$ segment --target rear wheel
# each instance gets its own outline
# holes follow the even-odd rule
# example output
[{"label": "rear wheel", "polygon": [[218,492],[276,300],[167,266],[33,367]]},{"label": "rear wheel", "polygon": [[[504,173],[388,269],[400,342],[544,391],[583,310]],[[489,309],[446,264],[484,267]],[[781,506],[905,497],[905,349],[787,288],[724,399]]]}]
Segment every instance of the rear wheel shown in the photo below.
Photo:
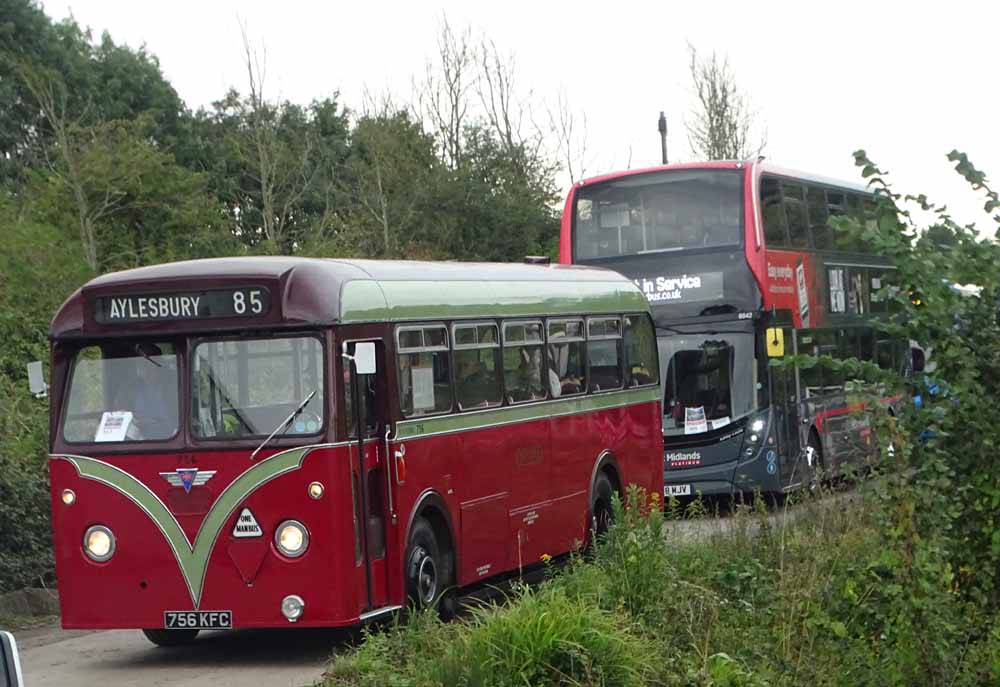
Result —
[{"label": "rear wheel", "polygon": [[158,646],[167,647],[179,646],[187,644],[193,641],[199,633],[199,630],[191,629],[180,629],[176,630],[158,629],[143,629],[142,631],[146,638],[152,643]]},{"label": "rear wheel", "polygon": [[450,551],[446,542],[440,541],[429,521],[422,516],[414,522],[407,551],[405,568],[407,595],[413,605],[418,609],[436,607],[443,618],[454,616],[456,602],[454,593]]},{"label": "rear wheel", "polygon": [[593,533],[599,536],[606,533],[613,521],[613,515],[612,500],[615,489],[606,473],[600,472],[597,477],[594,484],[591,508],[591,529]]}]

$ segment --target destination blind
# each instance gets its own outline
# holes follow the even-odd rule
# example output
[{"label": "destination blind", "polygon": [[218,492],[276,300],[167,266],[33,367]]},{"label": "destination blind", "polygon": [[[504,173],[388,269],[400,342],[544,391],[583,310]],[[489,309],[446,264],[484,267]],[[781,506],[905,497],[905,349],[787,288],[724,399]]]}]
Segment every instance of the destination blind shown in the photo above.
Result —
[{"label": "destination blind", "polygon": [[191,292],[103,296],[96,299],[95,319],[100,324],[133,323],[151,321],[190,320],[242,317],[262,317],[269,313],[271,305],[269,290],[263,287],[249,287],[245,288],[210,290]]}]

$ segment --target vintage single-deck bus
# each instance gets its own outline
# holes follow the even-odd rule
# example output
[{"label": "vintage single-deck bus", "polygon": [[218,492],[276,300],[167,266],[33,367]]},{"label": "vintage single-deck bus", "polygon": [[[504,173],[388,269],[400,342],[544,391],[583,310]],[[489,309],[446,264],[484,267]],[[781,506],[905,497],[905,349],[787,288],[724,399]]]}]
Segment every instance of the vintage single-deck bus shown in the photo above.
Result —
[{"label": "vintage single-deck bus", "polygon": [[430,263],[277,258],[242,258],[183,262],[114,273],[94,279],[66,300],[52,324],[51,485],[55,555],[64,628],[140,628],[156,644],[177,644],[206,628],[352,625],[397,609],[411,600],[427,606],[449,598],[448,590],[486,580],[571,550],[607,522],[612,494],[633,483],[650,490],[662,490],[660,394],[655,335],[646,300],[631,281],[610,270],[550,265]]},{"label": "vintage single-deck bus", "polygon": [[862,223],[874,220],[874,198],[864,187],[780,168],[759,160],[675,165],[611,174],[576,184],[568,195],[562,221],[560,262],[610,267],[634,279],[651,304],[657,331],[664,396],[664,451],[666,492],[679,496],[760,491],[777,493],[816,484],[822,474],[832,475],[875,454],[867,420],[855,413],[844,393],[844,378],[820,367],[792,371],[768,366],[769,357],[801,353],[859,357],[902,371],[909,363],[909,345],[889,340],[871,327],[872,318],[885,315],[886,303],[875,296],[892,265],[832,226],[831,217],[850,216]]}]

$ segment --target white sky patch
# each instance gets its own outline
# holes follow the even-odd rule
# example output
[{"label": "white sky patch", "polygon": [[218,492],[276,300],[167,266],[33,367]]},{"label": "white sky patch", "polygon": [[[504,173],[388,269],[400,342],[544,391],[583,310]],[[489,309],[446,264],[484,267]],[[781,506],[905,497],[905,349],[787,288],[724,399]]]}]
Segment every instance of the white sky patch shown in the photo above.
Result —
[{"label": "white sky patch", "polygon": [[953,148],[961,149],[1000,186],[1000,156],[995,123],[1000,96],[991,81],[1000,66],[994,32],[1000,18],[1000,5],[963,3],[842,2],[817,6],[800,2],[738,3],[551,3],[514,1],[476,4],[454,0],[438,3],[337,3],[179,0],[155,4],[118,0],[45,1],[45,11],[58,20],[71,14],[98,34],[107,29],[116,42],[145,46],[158,57],[167,78],[191,108],[207,105],[245,82],[238,17],[245,21],[253,40],[267,44],[268,95],[305,103],[340,89],[344,105],[360,107],[362,90],[389,91],[406,100],[411,92],[411,79],[434,52],[437,27],[444,13],[454,27],[471,26],[517,56],[520,84],[549,100],[563,87],[573,108],[588,113],[589,175],[659,163],[658,113],[668,112],[670,161],[691,160],[682,121],[691,107],[686,46],[688,40],[705,54],[715,49],[727,53],[740,85],[750,94],[768,133],[767,157],[781,165],[848,180],[860,180],[850,153],[860,147],[889,172],[899,192],[927,193],[933,201],[947,204],[959,221],[977,223],[983,232],[994,233],[980,200],[952,170],[944,155]]}]

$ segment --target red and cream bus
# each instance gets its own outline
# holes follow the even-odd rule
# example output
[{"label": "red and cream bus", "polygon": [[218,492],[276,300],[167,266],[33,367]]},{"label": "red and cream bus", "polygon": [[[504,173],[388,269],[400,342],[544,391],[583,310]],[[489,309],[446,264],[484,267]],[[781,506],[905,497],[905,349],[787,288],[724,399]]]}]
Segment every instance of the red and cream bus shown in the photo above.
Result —
[{"label": "red and cream bus", "polygon": [[610,270],[559,266],[361,261],[282,258],[233,258],[168,264],[115,273],[92,280],[69,298],[54,318],[52,329],[51,491],[56,563],[64,628],[140,628],[157,644],[180,644],[206,628],[351,625],[397,610],[410,600],[428,606],[452,598],[449,590],[517,571],[548,556],[568,552],[607,522],[612,494],[633,483],[657,492],[662,488],[660,391],[655,336],[647,302],[631,281]]},{"label": "red and cream bus", "polygon": [[835,474],[874,455],[868,422],[851,411],[841,375],[820,367],[793,369],[769,366],[769,357],[807,353],[862,358],[903,371],[909,364],[909,346],[890,340],[871,327],[872,318],[884,315],[887,303],[876,295],[893,266],[835,227],[835,217],[852,217],[862,224],[874,220],[875,199],[864,187],[780,168],[760,160],[673,165],[606,175],[576,184],[568,195],[562,220],[560,262],[614,268],[635,281],[650,302],[657,331],[664,402],[664,468],[667,493],[680,496],[760,491],[776,493],[816,485],[820,474]]}]

